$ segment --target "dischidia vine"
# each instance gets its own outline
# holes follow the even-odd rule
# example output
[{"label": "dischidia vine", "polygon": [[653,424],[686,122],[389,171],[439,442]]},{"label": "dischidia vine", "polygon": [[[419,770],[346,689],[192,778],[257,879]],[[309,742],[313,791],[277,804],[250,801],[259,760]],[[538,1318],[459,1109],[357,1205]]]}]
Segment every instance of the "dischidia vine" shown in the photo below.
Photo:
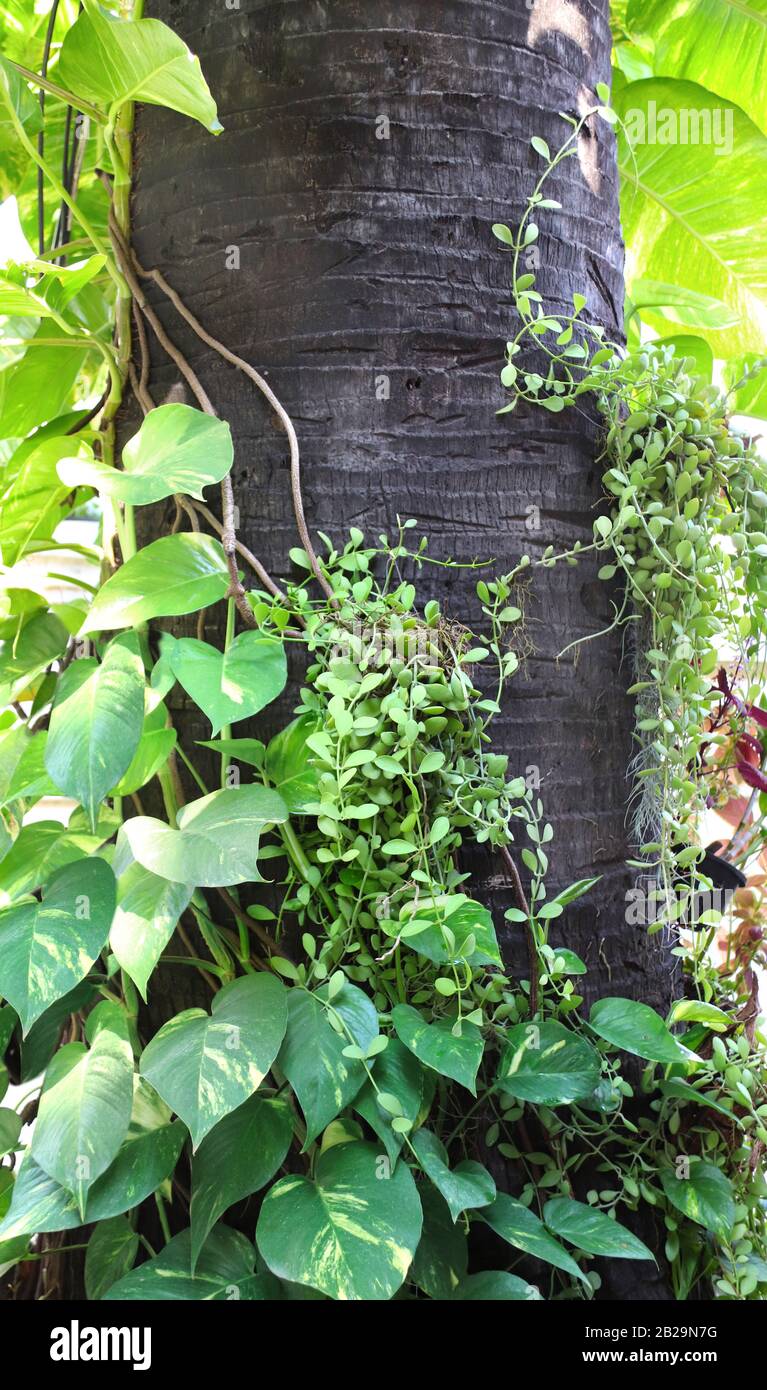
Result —
[{"label": "dischidia vine", "polygon": [[[0,862],[0,1041],[3,1053],[21,1050],[27,1077],[46,1067],[31,1143],[19,1145],[23,1114],[1,1109],[0,1265],[28,1269],[44,1251],[46,1234],[89,1226],[86,1263],[88,1297],[150,1299],[172,1286],[176,1297],[280,1298],[296,1284],[334,1299],[590,1298],[601,1284],[593,1257],[669,1261],[679,1298],[712,1280],[721,1297],[755,1297],[765,1250],[761,1156],[767,1140],[763,1044],[748,1008],[750,957],[745,940],[720,972],[706,950],[719,918],[698,914],[693,948],[679,947],[692,988],[665,1020],[643,1003],[605,997],[584,1018],[575,983],[586,966],[548,933],[594,878],[547,896],[552,833],[540,799],[492,748],[492,725],[515,669],[524,557],[515,573],[478,578],[484,635],[417,595],[419,571],[434,560],[409,519],[371,546],[359,530],[315,548],[302,511],[298,442],[291,421],[258,370],[211,336],[157,270],[140,266],[129,241],[132,100],[165,104],[217,131],[216,109],[196,60],[164,24],[85,3],[58,54],[55,83],[0,60],[0,100],[21,146],[77,226],[77,235],[3,271],[1,311],[38,322],[37,348],[73,351],[98,403],[80,412],[40,410],[8,467],[16,479],[45,478],[51,511],[26,532],[11,507],[1,523],[5,560],[95,495],[100,499],[103,582],[69,605],[10,594],[3,622],[4,857]],[[593,548],[607,553],[603,576],[624,575],[627,595],[615,622],[638,618],[652,640],[639,651],[640,767],[661,832],[642,852],[659,870],[658,921],[689,920],[706,864],[694,838],[703,804],[724,795],[734,759],[762,791],[759,695],[764,551],[762,465],[728,427],[725,402],[670,352],[621,352],[581,315],[549,316],[518,260],[537,235],[531,214],[556,205],[540,192],[549,172],[573,150],[579,126],[555,156],[535,137],[545,168],[519,229],[495,228],[513,254],[514,299],[520,322],[502,379],[517,395],[557,411],[590,392],[605,418],[605,486],[615,505],[595,521]],[[276,583],[236,533],[230,430],[143,293],[150,278],[199,337],[265,395],[288,435],[298,539],[293,578]],[[33,79],[51,101],[82,112],[96,131],[97,158],[81,163],[79,189],[100,211],[95,221],[39,152]],[[495,851],[515,904],[505,915],[527,942],[527,979],[505,972],[491,913],[474,898],[459,852],[473,842]],[[148,1038],[142,1004],[160,962],[198,971],[211,1004],[176,1015]],[[221,785],[209,787],[173,728],[164,700],[177,682],[210,722]],[[287,643],[301,645],[308,662],[295,719],[267,743],[232,732],[284,691]],[[150,334],[178,368],[199,406],[153,404],[147,371]],[[154,619],[197,614],[222,601],[228,606],[224,647],[151,629]],[[133,509],[174,497],[173,531],[139,550]],[[468,1236],[482,1222],[507,1243],[507,1260],[468,1275]],[[145,414],[117,467],[113,422],[129,385]],[[23,824],[24,811],[47,792],[79,803],[68,824]],[[663,1219],[665,1251],[651,1251],[618,1216],[648,1205]],[[481,1144],[498,1149],[517,1185],[503,1193],[477,1155]],[[277,910],[248,901],[274,862],[280,872]],[[154,1201],[166,1243],[153,1249],[140,1220],[142,1202]],[[623,1073],[623,1053],[646,1060],[639,1097]],[[159,784],[165,818],[146,815],[141,791]],[[185,803],[176,761],[184,761],[200,795]],[[549,355],[543,372],[523,364],[529,342]],[[221,486],[221,520],[202,499],[209,486]],[[749,819],[742,834],[744,863],[759,831]],[[103,301],[112,307],[114,338],[97,323]],[[236,1228],[225,1213],[256,1193]]]}]

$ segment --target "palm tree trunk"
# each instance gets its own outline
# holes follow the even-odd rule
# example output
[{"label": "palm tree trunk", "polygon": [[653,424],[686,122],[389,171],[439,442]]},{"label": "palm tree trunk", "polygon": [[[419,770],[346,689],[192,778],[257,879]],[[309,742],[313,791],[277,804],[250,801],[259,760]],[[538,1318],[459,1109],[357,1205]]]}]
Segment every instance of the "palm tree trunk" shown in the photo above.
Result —
[{"label": "palm tree trunk", "polygon": [[[601,486],[594,418],[586,412],[494,414],[505,400],[498,376],[511,323],[510,260],[490,233],[492,222],[516,220],[540,168],[529,138],[538,133],[557,149],[568,129],[557,112],[578,113],[610,71],[609,1],[437,0],[241,0],[150,0],[145,13],[168,21],[200,56],[226,131],[217,141],[173,114],[144,107],[137,120],[134,240],[142,264],[159,267],[208,329],[264,372],[293,418],[302,447],[305,506],[310,527],[340,539],[349,526],[391,533],[397,515],[417,518],[435,558],[492,558],[498,572],[512,568],[521,554],[588,541]],[[626,814],[632,719],[619,633],[586,644],[558,661],[561,649],[610,625],[612,595],[587,562],[536,571],[527,602],[526,631],[533,648],[495,732],[514,772],[536,779],[555,833],[550,852],[552,892],[591,873],[604,876],[596,890],[557,922],[551,939],[579,951],[589,965],[588,991],[638,997],[665,1011],[672,986],[668,956],[642,925],[627,923]],[[622,263],[614,140],[606,123],[598,122],[554,178],[563,211],[542,215],[539,286],[554,308],[571,305],[574,290],[587,294],[587,310],[613,336],[621,331]],[[148,296],[235,431],[234,483],[241,537],[274,574],[284,573],[288,549],[297,543],[290,500],[286,440],[253,388],[191,335],[153,285]],[[476,574],[426,566],[422,586],[454,617],[477,623]],[[502,864],[477,857],[475,891],[501,914],[511,900]],[[158,403],[178,382],[158,354],[150,385]],[[505,943],[511,967],[527,974],[523,943],[509,932]],[[664,1297],[661,1283],[636,1288],[648,1265],[630,1270],[633,1296]],[[208,736],[183,709],[175,712],[187,738]],[[167,530],[168,514],[154,512],[143,540]]]}]

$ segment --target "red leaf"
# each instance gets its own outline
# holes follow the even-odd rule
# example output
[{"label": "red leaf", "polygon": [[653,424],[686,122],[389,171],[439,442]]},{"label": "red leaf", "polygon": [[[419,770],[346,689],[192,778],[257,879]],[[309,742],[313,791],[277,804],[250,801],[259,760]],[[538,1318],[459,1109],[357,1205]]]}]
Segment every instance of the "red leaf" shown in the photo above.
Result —
[{"label": "red leaf", "polygon": [[756,789],[763,792],[767,792],[767,775],[760,770],[751,766],[743,760],[737,763],[737,771],[744,782]]},{"label": "red leaf", "polygon": [[743,760],[747,762],[752,766],[759,767],[762,761],[763,751],[760,741],[752,735],[747,733],[742,733],[737,740],[737,749]]},{"label": "red leaf", "polygon": [[751,704],[746,707],[746,713],[748,717],[752,719],[762,728],[767,728],[767,712],[755,705]]}]

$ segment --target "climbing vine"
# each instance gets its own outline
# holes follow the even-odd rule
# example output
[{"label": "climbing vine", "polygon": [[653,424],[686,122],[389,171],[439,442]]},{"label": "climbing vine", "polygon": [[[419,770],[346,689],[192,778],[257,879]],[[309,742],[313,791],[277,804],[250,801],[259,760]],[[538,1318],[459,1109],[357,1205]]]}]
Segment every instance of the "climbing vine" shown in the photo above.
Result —
[{"label": "climbing vine", "polygon": [[[670,1261],[678,1298],[713,1280],[721,1297],[756,1298],[765,1281],[762,1156],[767,1139],[763,1046],[750,987],[749,900],[742,900],[743,932],[721,969],[708,949],[721,918],[698,914],[694,947],[681,947],[692,990],[663,1018],[640,1002],[604,997],[584,1016],[576,984],[586,965],[556,937],[561,917],[598,880],[584,879],[550,898],[546,882],[554,836],[540,798],[492,744],[492,727],[517,668],[524,559],[511,575],[476,564],[481,633],[418,594],[423,565],[440,564],[409,518],[372,544],[360,530],[315,544],[303,516],[298,436],[260,372],[210,335],[159,272],[138,263],[128,225],[133,100],[166,105],[217,133],[216,109],[197,62],[164,24],[86,0],[41,78],[0,57],[2,122],[43,177],[42,245],[5,267],[0,284],[11,418],[0,533],[7,576],[0,634],[2,843],[0,863],[0,1057],[32,1095],[0,1110],[0,1265],[23,1285],[43,1264],[51,1232],[86,1241],[86,1291],[92,1299],[212,1298],[449,1299],[591,1298],[601,1283],[595,1257]],[[643,825],[660,825],[641,850],[667,896],[684,883],[682,921],[712,881],[694,831],[702,804],[726,794],[732,767],[761,791],[759,647],[766,495],[760,462],[728,427],[725,402],[671,351],[621,352],[582,313],[550,317],[518,259],[535,238],[544,180],[572,150],[579,126],[555,157],[535,138],[546,168],[518,229],[495,228],[512,252],[517,329],[502,379],[518,398],[557,410],[593,395],[604,418],[608,510],[595,521],[593,544],[541,564],[607,551],[602,577],[626,580],[615,620],[649,636],[636,650]],[[278,582],[237,534],[230,429],[143,291],[150,279],[185,324],[262,394],[288,435],[297,540]],[[474,898],[464,852],[476,844],[494,854],[509,886],[508,926],[526,945],[524,978],[505,968],[491,911]],[[77,111],[92,125],[92,143],[60,180],[37,143],[41,109],[30,82],[55,111]],[[145,1004],[163,967],[195,972],[205,1002],[151,1028]],[[287,650],[303,653],[304,671],[296,717],[268,741],[235,731],[278,699],[287,684]],[[147,367],[150,336],[182,374],[198,406],[152,401]],[[70,600],[13,582],[13,566],[42,553],[80,589]],[[177,684],[211,724],[204,751],[183,745],[166,702]],[[227,610],[223,646],[158,628],[165,619],[198,617],[216,604]],[[134,508],[175,503],[170,533],[138,548]],[[98,542],[72,556],[54,528],[73,514],[98,517]],[[486,1227],[501,1238],[506,1257],[469,1275],[469,1241]],[[118,454],[114,420],[130,387],[144,421]],[[631,1213],[652,1207],[665,1227],[665,1252],[638,1238]],[[70,799],[67,824],[27,815],[49,796]],[[521,365],[531,345],[548,360],[538,371]],[[640,1086],[625,1057],[645,1062]],[[744,856],[761,832],[748,823]]]}]

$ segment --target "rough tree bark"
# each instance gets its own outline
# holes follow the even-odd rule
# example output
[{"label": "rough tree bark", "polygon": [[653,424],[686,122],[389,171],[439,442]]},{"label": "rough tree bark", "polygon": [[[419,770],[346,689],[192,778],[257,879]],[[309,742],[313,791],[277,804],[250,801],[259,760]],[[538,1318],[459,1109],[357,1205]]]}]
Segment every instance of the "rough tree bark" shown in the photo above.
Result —
[{"label": "rough tree bark", "polygon": [[[557,112],[578,113],[609,74],[608,0],[339,0],[150,0],[145,12],[170,23],[200,56],[226,131],[216,140],[174,115],[145,108],[137,121],[134,239],[142,264],[159,267],[210,331],[264,371],[295,421],[302,449],[308,523],[339,538],[352,523],[374,536],[398,515],[417,517],[436,557],[494,557],[498,572],[512,567],[521,553],[588,540],[600,492],[595,421],[583,412],[494,414],[505,398],[497,379],[510,322],[509,260],[490,233],[491,223],[516,219],[537,172],[529,137],[539,133],[556,149],[567,129]],[[586,562],[536,572],[528,604],[528,631],[535,649],[514,684],[495,735],[516,773],[538,766],[547,814],[553,822],[552,891],[593,872],[603,874],[599,887],[559,922],[552,939],[570,945],[587,960],[590,996],[611,992],[668,1007],[672,973],[658,938],[626,922],[626,813],[632,717],[619,635],[594,641],[558,662],[561,648],[610,624],[610,592]],[[586,293],[589,313],[615,335],[621,323],[622,258],[613,136],[601,121],[582,140],[578,159],[567,160],[551,189],[564,208],[541,219],[540,286],[553,305],[568,306],[574,290]],[[233,429],[236,448],[234,481],[242,537],[275,574],[284,573],[288,548],[296,542],[289,492],[285,438],[248,382],[201,346],[152,287],[149,297]],[[476,622],[475,575],[427,567],[421,583],[451,614]],[[642,1263],[611,1273],[607,1296],[667,1297],[664,1284]],[[501,915],[511,898],[499,864],[477,859],[475,892]],[[155,995],[164,1016],[187,1003],[184,982],[166,977],[170,998]],[[158,402],[176,383],[158,353],[151,386]],[[505,944],[511,967],[527,974],[522,944],[507,933]],[[182,706],[175,712],[187,738],[208,736]],[[167,530],[167,513],[153,513],[143,540]]]}]

